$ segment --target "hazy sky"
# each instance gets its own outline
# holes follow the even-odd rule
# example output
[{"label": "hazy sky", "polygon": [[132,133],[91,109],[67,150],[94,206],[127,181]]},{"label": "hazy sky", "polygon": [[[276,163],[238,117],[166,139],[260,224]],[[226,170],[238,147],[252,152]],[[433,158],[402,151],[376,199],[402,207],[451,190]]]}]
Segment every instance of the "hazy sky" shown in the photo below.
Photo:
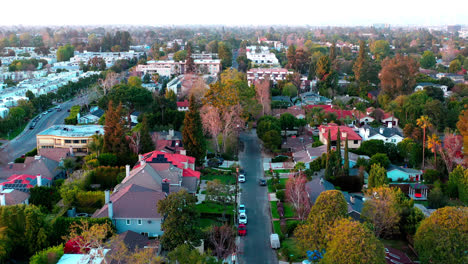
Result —
[{"label": "hazy sky", "polygon": [[329,25],[370,25],[374,23],[387,23],[397,25],[409,24],[416,25],[468,24],[468,0],[393,0],[389,1],[375,0],[311,0],[307,1],[301,0],[183,0],[82,0],[75,1],[60,0],[1,0],[0,7],[0,25],[61,25],[132,24],[161,25],[173,24],[177,25],[186,24],[222,24],[231,25],[250,24]]}]

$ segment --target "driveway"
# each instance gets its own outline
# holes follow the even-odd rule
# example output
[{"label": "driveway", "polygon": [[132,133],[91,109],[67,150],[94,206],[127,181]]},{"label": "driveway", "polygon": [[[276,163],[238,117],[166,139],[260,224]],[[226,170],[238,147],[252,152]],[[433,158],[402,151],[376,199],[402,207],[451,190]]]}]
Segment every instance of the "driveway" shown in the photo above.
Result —
[{"label": "driveway", "polygon": [[246,212],[248,217],[247,232],[247,236],[240,239],[239,253],[239,259],[240,263],[250,264],[255,263],[268,263],[266,264],[278,263],[277,257],[275,251],[270,248],[269,238],[272,229],[271,224],[269,208],[269,203],[267,197],[267,187],[258,186],[258,178],[263,177],[263,168],[260,143],[254,130],[251,132],[241,133],[240,140],[244,146],[244,151],[240,153],[240,165],[244,168],[246,176],[246,182],[239,184],[242,190],[240,200],[246,207]]}]

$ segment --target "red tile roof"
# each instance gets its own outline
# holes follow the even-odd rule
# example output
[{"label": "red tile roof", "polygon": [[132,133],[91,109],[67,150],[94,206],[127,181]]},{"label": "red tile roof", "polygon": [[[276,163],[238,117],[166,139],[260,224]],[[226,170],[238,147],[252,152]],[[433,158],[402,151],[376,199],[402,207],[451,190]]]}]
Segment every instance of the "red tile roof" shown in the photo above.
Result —
[{"label": "red tile roof", "polygon": [[185,100],[181,102],[177,102],[177,107],[189,107],[189,101],[187,100]]},{"label": "red tile roof", "polygon": [[[333,141],[337,140],[337,136],[338,130],[339,128],[341,135],[340,139],[342,140],[346,139],[342,136],[344,132],[348,138],[348,140],[362,140],[362,138],[355,132],[349,127],[345,126],[339,126],[335,124],[331,123],[332,124],[325,125],[321,125],[319,128],[319,132],[323,134],[323,136],[327,139],[328,137],[328,131],[330,131],[331,139]],[[324,133],[323,133],[323,129],[324,129]]]},{"label": "red tile roof", "polygon": [[[200,178],[200,172],[195,171],[189,168],[185,164],[190,165],[195,164],[195,158],[193,157],[180,154],[176,154],[168,153],[156,150],[143,155],[143,159],[146,163],[150,164],[155,170],[159,171],[158,166],[153,165],[160,164],[171,164],[183,170],[183,177],[195,177]],[[159,162],[161,156],[165,158],[167,162]],[[138,163],[133,169],[137,168],[142,164]],[[165,170],[167,166],[163,166]]]},{"label": "red tile roof", "polygon": [[329,105],[307,105],[306,108],[310,109],[318,107],[323,109],[324,112],[328,113],[332,113],[336,115],[338,119],[343,119],[347,117],[353,118],[353,114],[351,110],[340,110],[337,106]]},{"label": "red tile roof", "polygon": [[[16,184],[14,183],[22,184],[26,184],[26,188],[33,188],[37,183],[37,177],[35,176],[24,174],[19,175],[15,174],[6,179],[8,180],[7,181],[0,183],[0,185],[11,184]],[[42,177],[43,180],[48,180],[50,183],[51,179],[51,178],[46,177]]]}]

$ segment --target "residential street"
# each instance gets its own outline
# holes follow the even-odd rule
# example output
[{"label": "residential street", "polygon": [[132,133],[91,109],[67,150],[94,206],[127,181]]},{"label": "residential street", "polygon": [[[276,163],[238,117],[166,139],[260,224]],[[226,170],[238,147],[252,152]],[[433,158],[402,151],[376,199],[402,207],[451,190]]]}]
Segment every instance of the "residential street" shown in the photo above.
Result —
[{"label": "residential street", "polygon": [[254,129],[252,131],[241,134],[240,139],[244,146],[244,150],[240,155],[240,165],[244,168],[246,175],[246,182],[240,184],[242,191],[240,201],[245,204],[248,219],[247,230],[247,236],[241,238],[239,259],[240,263],[250,264],[251,263],[278,263],[275,251],[271,249],[269,239],[272,230],[267,195],[267,186],[259,186],[258,179],[263,176],[261,149],[259,140]]},{"label": "residential street", "polygon": [[38,121],[36,127],[30,131],[28,124],[23,132],[19,136],[12,140],[0,149],[0,151],[8,153],[8,160],[12,161],[22,155],[36,147],[36,135],[40,132],[53,125],[63,124],[64,120],[69,114],[68,109],[82,100],[81,98],[77,98],[61,104],[62,110],[58,112],[55,108],[52,112],[46,114]]}]

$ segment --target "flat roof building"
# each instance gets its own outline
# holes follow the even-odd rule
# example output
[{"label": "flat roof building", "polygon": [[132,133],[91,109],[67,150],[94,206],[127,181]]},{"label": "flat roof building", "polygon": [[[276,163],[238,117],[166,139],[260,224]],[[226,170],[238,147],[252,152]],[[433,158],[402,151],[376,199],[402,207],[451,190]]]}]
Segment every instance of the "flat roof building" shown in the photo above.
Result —
[{"label": "flat roof building", "polygon": [[75,152],[88,152],[88,144],[92,136],[97,134],[104,135],[104,127],[101,125],[85,125],[81,126],[65,125],[54,125],[41,132],[36,136],[37,142],[37,149],[48,148],[66,148],[71,149]]}]

